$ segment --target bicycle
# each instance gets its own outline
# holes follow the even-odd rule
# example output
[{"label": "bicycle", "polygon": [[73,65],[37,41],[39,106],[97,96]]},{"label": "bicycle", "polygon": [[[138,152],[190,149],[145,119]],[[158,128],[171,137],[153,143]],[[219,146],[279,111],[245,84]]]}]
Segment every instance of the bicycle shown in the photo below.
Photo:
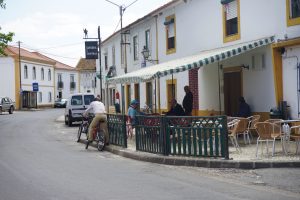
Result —
[{"label": "bicycle", "polygon": [[78,130],[77,138],[77,142],[80,142],[81,134],[84,133],[86,134],[86,138],[87,138],[89,125],[91,122],[94,116],[95,115],[90,114],[87,116],[83,116],[85,115],[81,114],[82,116],[82,120]]},{"label": "bicycle", "polygon": [[[95,129],[94,131],[93,129],[93,141],[95,141],[97,145],[97,149],[100,151],[102,151],[104,149],[105,145],[105,138],[104,131],[100,128],[100,124],[103,122],[99,122],[101,123],[98,123]],[[87,150],[89,145],[91,143],[93,143],[87,140],[86,147]]]}]

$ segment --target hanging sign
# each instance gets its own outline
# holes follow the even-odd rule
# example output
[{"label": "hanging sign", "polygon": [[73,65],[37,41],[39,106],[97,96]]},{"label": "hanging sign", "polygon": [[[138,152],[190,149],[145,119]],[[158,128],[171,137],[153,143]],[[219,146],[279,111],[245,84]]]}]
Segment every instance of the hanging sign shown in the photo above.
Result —
[{"label": "hanging sign", "polygon": [[85,44],[86,59],[98,59],[98,42],[96,41],[86,41]]}]

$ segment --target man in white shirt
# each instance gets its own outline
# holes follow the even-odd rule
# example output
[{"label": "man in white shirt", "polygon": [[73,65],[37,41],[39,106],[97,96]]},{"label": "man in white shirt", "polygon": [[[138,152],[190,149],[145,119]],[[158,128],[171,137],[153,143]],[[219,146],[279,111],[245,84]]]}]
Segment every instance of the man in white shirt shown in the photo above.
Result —
[{"label": "man in white shirt", "polygon": [[98,123],[100,123],[100,130],[101,128],[104,132],[105,138],[105,144],[108,145],[109,145],[109,135],[107,127],[107,119],[105,107],[98,97],[96,97],[93,102],[90,103],[89,107],[85,110],[84,115],[86,115],[90,112],[91,112],[96,115],[95,116],[92,121],[89,127],[88,139],[88,143],[86,146],[86,150],[88,148],[88,144],[91,143],[92,143],[93,139],[93,133],[97,127]]}]

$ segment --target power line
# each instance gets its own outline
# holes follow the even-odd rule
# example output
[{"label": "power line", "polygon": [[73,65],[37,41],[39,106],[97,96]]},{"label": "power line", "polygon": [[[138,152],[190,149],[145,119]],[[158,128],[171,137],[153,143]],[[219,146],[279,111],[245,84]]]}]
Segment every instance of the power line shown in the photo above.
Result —
[{"label": "power line", "polygon": [[120,19],[114,31],[114,33],[115,33],[121,21],[121,19]]}]

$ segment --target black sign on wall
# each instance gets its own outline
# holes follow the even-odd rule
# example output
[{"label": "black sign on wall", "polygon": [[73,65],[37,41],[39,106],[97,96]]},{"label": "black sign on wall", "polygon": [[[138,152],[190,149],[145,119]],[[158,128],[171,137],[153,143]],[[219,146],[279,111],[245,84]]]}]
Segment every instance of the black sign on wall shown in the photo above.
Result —
[{"label": "black sign on wall", "polygon": [[86,41],[85,44],[86,59],[98,59],[98,42],[96,41]]}]

